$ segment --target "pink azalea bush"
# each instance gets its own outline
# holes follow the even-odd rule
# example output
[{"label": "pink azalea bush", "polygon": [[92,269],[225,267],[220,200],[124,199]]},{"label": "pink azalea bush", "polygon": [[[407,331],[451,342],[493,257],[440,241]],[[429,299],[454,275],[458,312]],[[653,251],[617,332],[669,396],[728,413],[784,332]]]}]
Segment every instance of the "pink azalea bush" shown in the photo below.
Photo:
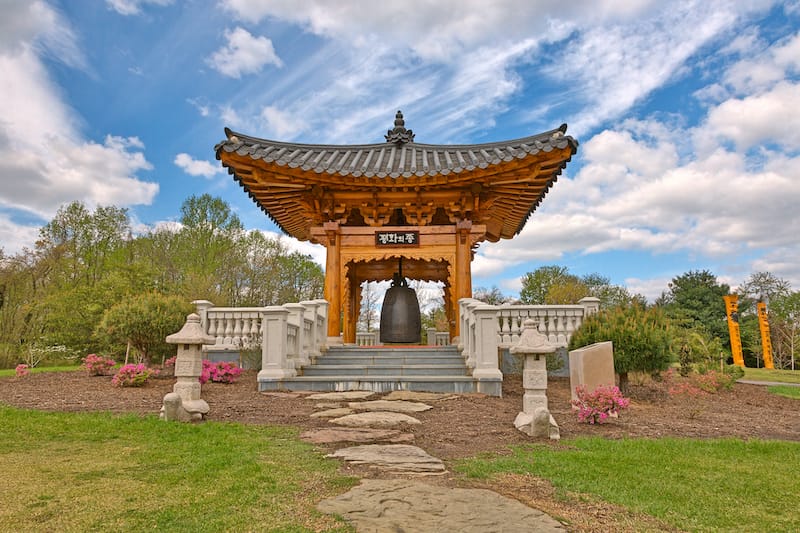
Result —
[{"label": "pink azalea bush", "polygon": [[26,364],[18,364],[15,369],[15,376],[18,378],[22,378],[27,376],[30,374],[30,370],[28,365]]},{"label": "pink azalea bush", "polygon": [[600,424],[606,421],[611,415],[615,415],[629,406],[630,400],[622,396],[618,387],[598,386],[593,392],[588,392],[584,385],[576,386],[577,399],[572,401],[572,405],[577,408],[577,412],[579,421],[591,424]]},{"label": "pink azalea bush", "polygon": [[671,396],[681,396],[696,397],[719,392],[724,389],[730,389],[735,381],[735,377],[727,373],[711,370],[704,373],[694,373],[683,379],[679,379],[675,374],[674,370],[671,368],[663,375],[664,381],[668,386],[668,391]]},{"label": "pink azalea bush", "polygon": [[85,368],[89,375],[98,376],[107,375],[116,364],[116,363],[113,359],[107,358],[93,354],[89,354],[82,360],[84,368]]},{"label": "pink azalea bush", "polygon": [[242,373],[242,369],[232,362],[219,362],[215,363],[207,360],[202,360],[202,371],[199,380],[202,385],[209,381],[221,383],[226,383],[230,384],[235,383],[238,378]]},{"label": "pink azalea bush", "polygon": [[715,393],[725,389],[731,389],[735,380],[732,376],[715,370],[710,370],[705,373],[693,376],[693,380],[700,389],[709,393]]},{"label": "pink azalea bush", "polygon": [[122,366],[112,379],[112,385],[123,387],[139,387],[144,385],[150,378],[158,375],[159,371],[156,369],[152,369],[141,363],[139,364],[130,364]]}]

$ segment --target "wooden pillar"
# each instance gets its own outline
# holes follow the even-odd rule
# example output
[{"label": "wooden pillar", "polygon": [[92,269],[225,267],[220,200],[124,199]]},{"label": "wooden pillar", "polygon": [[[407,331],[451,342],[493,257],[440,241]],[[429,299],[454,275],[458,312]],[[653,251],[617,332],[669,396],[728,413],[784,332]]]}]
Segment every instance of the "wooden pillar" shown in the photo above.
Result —
[{"label": "wooden pillar", "polygon": [[326,237],[326,266],[324,292],[325,299],[329,302],[328,315],[328,337],[339,337],[341,330],[342,298],[341,275],[341,236],[338,222],[326,222],[323,227]]},{"label": "wooden pillar", "polygon": [[355,343],[357,318],[356,313],[356,299],[358,294],[357,279],[354,272],[355,267],[351,262],[351,266],[343,283],[347,285],[342,289],[343,325],[343,343]]},{"label": "wooden pillar", "polygon": [[[458,222],[456,226],[455,279],[454,294],[451,303],[451,307],[454,311],[458,309],[457,303],[461,298],[472,298],[471,275],[471,251],[472,241],[471,236],[472,222],[469,220],[463,220]],[[451,336],[456,336],[460,334],[459,329],[459,320],[456,315],[451,334]]]}]

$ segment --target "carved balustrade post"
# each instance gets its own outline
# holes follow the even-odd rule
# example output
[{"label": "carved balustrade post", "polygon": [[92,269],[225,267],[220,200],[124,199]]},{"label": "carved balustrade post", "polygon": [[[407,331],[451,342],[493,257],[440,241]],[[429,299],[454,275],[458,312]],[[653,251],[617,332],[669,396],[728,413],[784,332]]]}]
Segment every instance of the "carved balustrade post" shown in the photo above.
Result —
[{"label": "carved balustrade post", "polygon": [[[503,375],[499,368],[498,359],[498,336],[497,307],[479,303],[472,310],[475,320],[475,344],[474,348],[475,360],[475,367],[473,371],[473,376],[480,381],[491,381],[502,382]],[[479,382],[479,391],[481,391],[481,386]]]},{"label": "carved balustrade post", "polygon": [[310,360],[308,355],[305,350],[306,343],[305,316],[305,307],[299,303],[289,303],[282,306],[289,311],[288,321],[298,327],[297,336],[297,355],[296,368],[310,364]]},{"label": "carved balustrade post", "polygon": [[258,375],[258,381],[278,381],[285,378],[295,376],[296,372],[287,357],[288,331],[288,322],[289,310],[282,306],[270,306],[263,308],[261,313],[262,319],[262,368]]}]

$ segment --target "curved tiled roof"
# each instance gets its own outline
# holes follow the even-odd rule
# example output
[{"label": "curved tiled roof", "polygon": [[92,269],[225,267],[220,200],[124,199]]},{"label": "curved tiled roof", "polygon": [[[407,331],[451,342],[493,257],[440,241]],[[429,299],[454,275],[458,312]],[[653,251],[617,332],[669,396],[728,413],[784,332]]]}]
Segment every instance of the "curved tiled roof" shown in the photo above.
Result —
[{"label": "curved tiled roof", "polygon": [[373,225],[386,224],[388,213],[397,208],[413,215],[418,224],[430,223],[435,210],[442,207],[451,222],[465,218],[487,227],[486,238],[492,241],[512,237],[521,230],[577,149],[578,142],[566,134],[566,124],[550,131],[514,140],[468,145],[434,145],[413,142],[414,133],[404,128],[402,114],[398,112],[394,129],[388,132],[385,143],[357,145],[325,145],[281,142],[253,137],[225,129],[226,139],[215,146],[216,156],[263,211],[285,232],[302,240],[310,239],[310,227],[329,221],[349,222],[348,213],[355,209]]},{"label": "curved tiled roof", "polygon": [[433,176],[481,169],[544,152],[571,147],[574,154],[579,143],[566,134],[566,123],[554,130],[515,140],[473,145],[434,145],[411,142],[405,143],[382,143],[362,145],[322,145],[279,142],[252,137],[225,129],[227,139],[215,146],[217,159],[221,159],[221,152],[233,153],[289,168],[318,173],[338,174],[342,176],[389,178]]}]

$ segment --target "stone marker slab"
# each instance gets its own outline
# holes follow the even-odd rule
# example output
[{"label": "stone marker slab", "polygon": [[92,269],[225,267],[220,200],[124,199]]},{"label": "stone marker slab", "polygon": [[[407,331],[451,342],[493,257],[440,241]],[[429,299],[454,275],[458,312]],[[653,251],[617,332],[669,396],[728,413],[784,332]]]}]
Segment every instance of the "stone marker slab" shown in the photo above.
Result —
[{"label": "stone marker slab", "polygon": [[333,408],[335,409],[330,409],[313,413],[309,416],[312,418],[336,418],[348,415],[353,414],[354,410],[347,408]]},{"label": "stone marker slab", "polygon": [[373,400],[375,401],[353,402],[348,403],[348,408],[358,411],[382,411],[402,413],[410,413],[423,412],[432,409],[432,406],[423,403],[400,400]]},{"label": "stone marker slab", "polygon": [[584,385],[589,393],[601,385],[611,387],[615,386],[615,378],[613,354],[613,344],[610,340],[586,346],[569,352],[570,378],[571,400],[577,400],[576,387]]},{"label": "stone marker slab", "polygon": [[353,464],[370,466],[393,472],[429,474],[440,474],[446,471],[444,464],[441,460],[430,455],[419,447],[405,444],[390,444],[386,445],[374,444],[339,449],[327,457],[339,458]]},{"label": "stone marker slab", "polygon": [[474,533],[515,532],[544,533],[567,531],[559,522],[542,512],[488,490],[439,487],[408,480],[362,480],[362,484],[339,496],[321,501],[316,508],[323,513],[340,515],[354,525],[357,531],[420,533],[451,531]]},{"label": "stone marker slab", "polygon": [[321,401],[345,401],[365,399],[375,394],[373,391],[344,391],[342,392],[318,393],[307,396],[305,399]]},{"label": "stone marker slab", "polygon": [[384,412],[364,412],[344,416],[330,420],[330,422],[339,425],[349,427],[395,428],[404,425],[417,425],[422,423],[418,419],[402,413]]},{"label": "stone marker slab", "polygon": [[451,394],[443,393],[417,392],[413,391],[398,390],[400,391],[393,391],[383,397],[384,400],[394,401],[396,400],[417,401],[421,402],[430,401],[443,400],[457,397]]},{"label": "stone marker slab", "polygon": [[386,442],[399,444],[404,443],[412,443],[414,440],[414,435],[410,433],[403,433],[397,430],[383,429],[355,428],[322,428],[306,431],[299,436],[303,440],[315,444],[327,444],[341,442],[364,443]]}]

